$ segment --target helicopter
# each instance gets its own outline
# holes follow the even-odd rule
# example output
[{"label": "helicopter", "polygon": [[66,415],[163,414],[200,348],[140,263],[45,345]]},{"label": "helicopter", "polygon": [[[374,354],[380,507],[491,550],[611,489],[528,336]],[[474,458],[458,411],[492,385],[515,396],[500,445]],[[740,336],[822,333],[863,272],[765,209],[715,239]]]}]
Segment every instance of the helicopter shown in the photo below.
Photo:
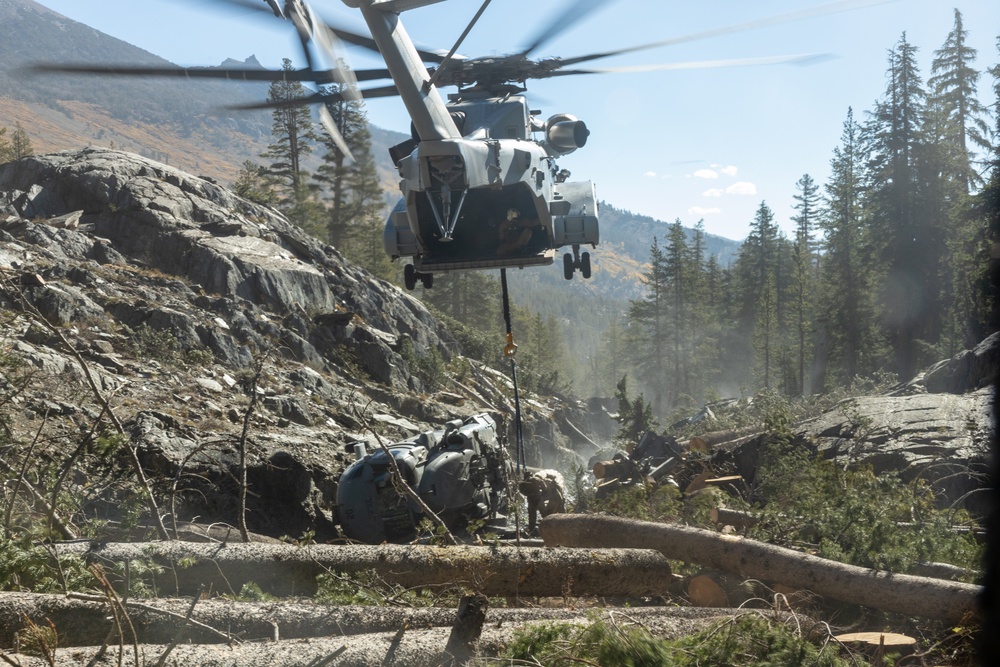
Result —
[{"label": "helicopter", "polygon": [[[571,174],[556,161],[584,147],[591,133],[584,121],[569,113],[556,113],[544,119],[524,95],[529,80],[572,75],[676,68],[676,64],[618,68],[579,68],[580,63],[839,9],[845,1],[724,29],[576,57],[531,59],[530,54],[609,0],[572,0],[522,51],[506,55],[468,58],[456,52],[490,3],[486,0],[448,53],[416,47],[404,28],[400,14],[445,0],[343,0],[344,4],[360,11],[371,35],[365,35],[329,24],[304,0],[225,0],[248,9],[269,12],[292,23],[300,40],[307,67],[291,71],[203,68],[41,64],[32,69],[45,72],[222,78],[249,81],[295,81],[312,83],[318,91],[294,100],[232,107],[245,109],[316,104],[321,122],[339,150],[350,160],[350,152],[327,106],[343,101],[399,96],[411,119],[411,137],[389,149],[399,176],[400,198],[384,223],[383,246],[390,259],[410,258],[403,275],[406,289],[432,288],[434,273],[552,265],[557,250],[568,247],[562,258],[564,277],[569,281],[578,271],[585,280],[592,276],[591,255],[584,247],[596,248],[600,240],[598,202],[593,181],[570,181]],[[376,51],[385,62],[385,68],[352,71],[338,52],[345,43]],[[766,63],[806,61],[817,55],[768,58]],[[391,79],[391,85],[361,89],[358,82]],[[442,87],[458,89],[442,98]]]},{"label": "helicopter", "polygon": [[[356,459],[341,475],[337,488],[337,514],[344,536],[350,539],[371,544],[411,541],[417,534],[425,509],[431,511],[452,531],[464,530],[470,521],[479,520],[501,527],[506,525],[508,508],[508,487],[514,471],[497,436],[496,423],[489,414],[482,413],[447,422],[442,429],[422,432],[415,437],[369,453],[364,443],[352,443]],[[400,471],[399,483],[410,486],[410,494],[402,493],[393,480],[393,466]],[[419,498],[418,504],[409,495]]]}]

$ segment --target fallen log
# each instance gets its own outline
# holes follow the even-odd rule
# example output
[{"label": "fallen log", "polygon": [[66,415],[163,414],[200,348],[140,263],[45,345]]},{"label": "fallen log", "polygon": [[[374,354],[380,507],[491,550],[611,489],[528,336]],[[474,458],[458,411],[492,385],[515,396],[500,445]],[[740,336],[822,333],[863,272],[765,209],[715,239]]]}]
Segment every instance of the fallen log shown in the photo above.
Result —
[{"label": "fallen log", "polygon": [[[351,636],[227,644],[179,644],[172,650],[168,664],[214,667],[305,666],[334,665],[341,667],[381,665],[411,667],[439,667],[451,658],[445,649],[451,630],[447,627],[425,629],[400,627],[394,631]],[[648,618],[641,609],[602,611],[599,616],[620,626],[639,622],[657,636],[672,638],[690,635],[717,623],[731,619],[737,612],[720,614],[718,610],[703,610],[676,608],[661,608],[672,612],[672,617]],[[52,662],[22,653],[5,653],[4,657],[23,667],[77,667],[88,664],[136,667],[132,644],[126,640],[121,654],[117,642],[113,642],[103,657],[90,664],[100,649],[96,645],[85,647],[62,647],[54,649]],[[499,626],[491,621],[489,613],[478,643],[479,655],[496,656],[508,646],[519,626],[511,624]],[[168,647],[162,644],[139,644],[141,667],[155,664]],[[581,625],[593,621],[593,610],[580,610],[561,620]],[[451,609],[449,625],[454,622],[455,611]]]},{"label": "fallen log", "polygon": [[[197,602],[191,618],[199,625],[190,627],[188,638],[193,644],[228,643],[234,638],[244,641],[271,641],[391,632],[405,626],[414,629],[435,627],[450,628],[455,624],[456,610],[445,607],[412,608],[392,606],[331,605],[287,601],[245,602],[216,598]],[[50,619],[58,632],[60,647],[98,645],[115,622],[106,605],[96,596],[69,597],[58,594],[0,593],[0,646],[14,646],[14,635],[25,625],[25,618],[45,627]],[[191,601],[183,598],[160,598],[126,602],[126,609],[139,642],[143,644],[167,644],[176,636]],[[494,607],[486,611],[485,626],[518,626],[535,621],[571,621],[584,619],[593,608],[530,607],[516,608]],[[660,606],[656,607],[629,607],[627,615],[650,626],[667,625],[720,617],[720,610]]]},{"label": "fallen log", "polygon": [[238,594],[246,583],[252,582],[265,592],[278,596],[312,596],[316,591],[316,577],[329,571],[351,574],[373,570],[385,583],[410,588],[462,588],[493,596],[557,597],[566,596],[614,596],[639,597],[665,594],[670,580],[669,563],[655,551],[613,549],[593,551],[505,546],[319,545],[302,546],[253,543],[210,544],[171,542],[93,544],[69,543],[53,545],[56,556],[78,556],[89,562],[123,563],[137,561],[160,566],[160,572],[149,575],[156,590],[176,595],[194,595],[202,585],[217,593]]},{"label": "fallen log", "polygon": [[[710,510],[710,518],[716,525],[730,525],[737,529],[751,528],[760,522],[760,515],[748,511],[718,506]],[[977,541],[982,542],[985,537],[985,531],[979,528],[960,525],[953,525],[946,528],[950,532],[956,534],[972,534]],[[918,531],[922,528],[921,524],[910,522],[896,522],[896,526],[901,529],[912,529]],[[779,514],[778,516],[787,520],[794,520]],[[969,574],[965,572],[960,574]]]},{"label": "fallen log", "polygon": [[564,514],[547,516],[540,524],[540,533],[547,545],[593,548],[611,545],[630,548],[654,548],[668,558],[733,572],[741,577],[780,583],[844,602],[912,616],[954,622],[976,612],[976,600],[982,587],[968,584],[885,572],[844,564],[746,538],[691,527],[639,521],[606,516]]}]

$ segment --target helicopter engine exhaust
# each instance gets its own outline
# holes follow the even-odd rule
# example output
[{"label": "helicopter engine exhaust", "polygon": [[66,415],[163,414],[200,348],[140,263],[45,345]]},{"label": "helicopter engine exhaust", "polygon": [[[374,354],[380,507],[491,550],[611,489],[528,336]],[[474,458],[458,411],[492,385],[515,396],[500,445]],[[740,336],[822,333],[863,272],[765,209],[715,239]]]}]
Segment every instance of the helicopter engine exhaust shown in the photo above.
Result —
[{"label": "helicopter engine exhaust", "polygon": [[590,133],[584,122],[569,114],[558,114],[549,118],[545,124],[545,135],[548,146],[560,155],[568,154],[585,145]]}]

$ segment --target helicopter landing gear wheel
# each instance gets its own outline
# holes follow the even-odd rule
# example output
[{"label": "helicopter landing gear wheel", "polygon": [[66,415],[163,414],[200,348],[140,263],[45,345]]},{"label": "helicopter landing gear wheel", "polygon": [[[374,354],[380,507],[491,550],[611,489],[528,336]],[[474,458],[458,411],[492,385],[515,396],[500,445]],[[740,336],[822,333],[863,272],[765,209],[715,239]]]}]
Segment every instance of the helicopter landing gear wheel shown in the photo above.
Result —
[{"label": "helicopter landing gear wheel", "polygon": [[416,285],[416,272],[412,264],[407,264],[404,269],[404,286],[408,291],[412,291]]},{"label": "helicopter landing gear wheel", "polygon": [[570,253],[565,253],[563,259],[564,276],[566,280],[571,280],[573,276],[575,270],[573,258]]},{"label": "helicopter landing gear wheel", "polygon": [[421,273],[423,274],[418,274],[421,280],[422,285],[424,289],[431,289],[433,286],[433,273]]},{"label": "helicopter landing gear wheel", "polygon": [[591,276],[591,270],[590,253],[586,252],[581,254],[580,268],[581,274],[584,279],[589,279]]}]

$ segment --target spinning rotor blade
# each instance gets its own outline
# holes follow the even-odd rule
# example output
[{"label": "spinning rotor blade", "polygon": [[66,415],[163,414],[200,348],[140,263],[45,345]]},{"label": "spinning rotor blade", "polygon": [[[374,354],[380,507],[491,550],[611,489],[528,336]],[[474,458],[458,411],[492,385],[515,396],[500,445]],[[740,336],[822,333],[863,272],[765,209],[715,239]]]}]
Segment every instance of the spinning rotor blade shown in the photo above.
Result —
[{"label": "spinning rotor blade", "polygon": [[[322,23],[318,20],[305,0],[286,0],[285,14],[294,24],[299,35],[304,56],[315,80],[321,76],[331,77],[340,87],[340,96],[353,101],[360,101],[356,79],[335,52],[336,36]],[[325,129],[333,142],[349,160],[353,161],[353,155],[325,104],[320,108],[320,118]],[[325,70],[318,70],[311,47],[312,44],[325,59],[331,67]]]},{"label": "spinning rotor blade", "polygon": [[591,13],[610,0],[577,0],[571,4],[537,35],[527,48],[520,52],[520,56],[526,56],[554,37]]},{"label": "spinning rotor blade", "polygon": [[885,4],[895,0],[840,0],[840,1],[739,24],[681,36],[647,44],[583,56],[561,59],[563,66],[644,50],[705,39],[722,35],[757,29],[829,14],[852,10],[879,4]]},{"label": "spinning rotor blade", "polygon": [[[346,30],[346,29],[327,22],[326,25],[341,41],[370,50],[376,53],[380,53],[375,42],[370,36],[366,36]],[[430,49],[426,48],[416,47],[416,51],[420,56],[423,62],[441,63],[446,59],[447,55],[443,50]],[[462,55],[457,57],[465,59]]]},{"label": "spinning rotor blade", "polygon": [[583,74],[589,74],[675,70],[716,68],[781,64],[795,64],[800,65],[813,64],[834,58],[831,54],[804,54],[800,55],[776,56],[700,61],[617,67],[564,70],[556,70],[551,76],[563,76]]},{"label": "spinning rotor blade", "polygon": [[[290,108],[312,104],[322,104],[340,102],[346,100],[346,96],[340,93],[317,93],[289,100],[273,101],[235,105],[227,105],[225,109],[236,110],[246,110],[269,109]],[[394,96],[398,95],[398,89],[393,85],[358,91],[364,99],[369,99]]]},{"label": "spinning rotor blade", "polygon": [[[28,72],[38,73],[95,74],[99,75],[172,77],[222,79],[255,82],[289,81],[312,82],[319,84],[336,83],[333,78],[306,69],[290,70],[244,69],[160,66],[137,67],[133,66],[99,65],[81,65],[50,63],[39,63],[24,69]],[[387,69],[353,71],[357,81],[364,81],[391,78]]]},{"label": "spinning rotor blade", "polygon": [[341,133],[338,128],[334,119],[327,106],[324,104],[320,106],[320,118],[323,125],[334,144],[348,160],[353,162],[354,158]]}]

